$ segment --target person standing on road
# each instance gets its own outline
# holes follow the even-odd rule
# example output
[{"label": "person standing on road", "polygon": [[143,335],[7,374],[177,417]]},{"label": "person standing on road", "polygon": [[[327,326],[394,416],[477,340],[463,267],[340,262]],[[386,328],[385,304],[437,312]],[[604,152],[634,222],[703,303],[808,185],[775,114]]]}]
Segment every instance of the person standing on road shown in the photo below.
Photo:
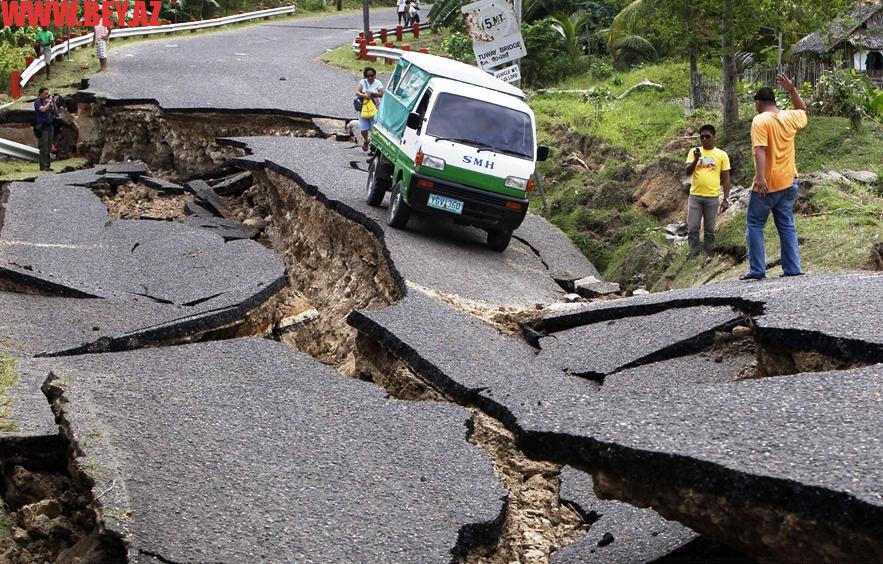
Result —
[{"label": "person standing on road", "polygon": [[[372,67],[366,67],[363,72],[363,79],[359,81],[355,94],[357,98],[362,99],[362,105],[369,101],[377,108],[379,108],[380,100],[383,95],[384,91],[382,83],[376,79],[376,70]],[[360,129],[363,140],[363,150],[367,151],[369,147],[369,134],[374,124],[375,119],[374,116],[368,118],[362,117],[364,113],[360,115],[359,121]]]},{"label": "person standing on road", "polygon": [[94,36],[93,41],[96,51],[96,55],[99,60],[100,66],[99,72],[104,72],[107,68],[107,54],[110,32],[110,30],[104,24],[102,20],[99,24],[94,27]]},{"label": "person standing on road", "polygon": [[52,61],[52,45],[54,41],[54,34],[45,27],[41,27],[36,36],[37,46],[39,51],[37,54],[43,58],[45,64],[46,78],[48,81],[50,78],[50,69]]},{"label": "person standing on road", "polygon": [[417,0],[406,0],[409,2],[408,17],[408,25],[419,24],[421,20],[420,21],[419,9],[419,5]]},{"label": "person standing on road", "polygon": [[749,196],[746,234],[749,256],[749,271],[739,279],[748,280],[757,280],[765,278],[766,268],[764,228],[771,211],[779,235],[783,276],[797,276],[802,274],[797,236],[793,214],[793,208],[798,192],[798,176],[796,166],[794,140],[798,131],[807,125],[806,106],[792,80],[782,73],[775,80],[789,95],[794,110],[779,110],[773,90],[767,87],[759,89],[754,97],[757,115],[752,120],[751,136],[756,174],[753,183],[753,189]]},{"label": "person standing on road", "polygon": [[401,25],[407,26],[406,7],[406,0],[397,0],[396,5],[397,14],[398,18],[398,25],[403,26]]},{"label": "person standing on road", "polygon": [[[717,215],[729,208],[730,182],[730,162],[727,153],[715,146],[716,129],[711,125],[705,124],[699,130],[702,147],[693,148],[688,154],[686,163],[685,174],[691,176],[691,185],[688,206],[687,224],[688,228],[689,258],[694,258],[702,252],[706,257],[711,255],[714,241]],[[700,223],[704,228],[704,238],[701,248],[699,239]],[[722,189],[724,197],[722,201],[718,200]]]},{"label": "person standing on road", "polygon": [[44,87],[38,91],[38,97],[34,103],[34,107],[36,115],[35,128],[35,132],[39,132],[39,162],[41,171],[51,171],[51,159],[50,150],[54,142],[54,119],[58,112],[54,99],[50,94],[48,89]]}]

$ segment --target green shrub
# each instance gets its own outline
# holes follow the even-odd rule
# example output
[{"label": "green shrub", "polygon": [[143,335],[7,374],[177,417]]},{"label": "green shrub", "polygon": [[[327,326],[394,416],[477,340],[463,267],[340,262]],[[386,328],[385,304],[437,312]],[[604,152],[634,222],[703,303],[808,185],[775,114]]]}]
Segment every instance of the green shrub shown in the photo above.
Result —
[{"label": "green shrub", "polygon": [[873,114],[872,105],[875,93],[871,82],[866,74],[857,72],[853,69],[839,69],[825,72],[820,78],[815,88],[809,105],[820,115],[848,117],[857,125],[862,117],[866,117]]},{"label": "green shrub", "polygon": [[8,80],[10,71],[16,69],[23,71],[25,70],[25,57],[29,55],[34,56],[33,42],[24,46],[19,46],[2,41],[0,44],[0,86],[4,90],[8,92],[9,86]]},{"label": "green shrub", "polygon": [[534,23],[530,23],[522,25],[522,34],[528,55],[521,62],[521,72],[524,83],[529,86],[540,87],[551,85],[567,77],[584,72],[588,69],[588,60],[584,57],[573,58],[567,55],[561,44],[561,37],[552,27],[549,20],[542,20]]},{"label": "green shrub", "polygon": [[476,64],[471,38],[465,33],[458,31],[451,31],[441,42],[440,46],[441,50],[452,58],[459,61],[470,64]]},{"label": "green shrub", "polygon": [[603,81],[612,77],[615,72],[611,63],[604,59],[594,59],[589,66],[589,72],[594,79]]}]

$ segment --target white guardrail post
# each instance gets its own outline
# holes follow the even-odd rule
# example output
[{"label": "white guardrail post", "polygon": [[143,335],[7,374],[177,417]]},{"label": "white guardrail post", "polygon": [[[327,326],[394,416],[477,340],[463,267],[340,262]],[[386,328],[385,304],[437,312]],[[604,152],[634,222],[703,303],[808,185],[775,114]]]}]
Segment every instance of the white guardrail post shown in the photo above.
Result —
[{"label": "white guardrail post", "polygon": [[[214,19],[146,27],[129,27],[113,28],[111,34],[112,38],[131,37],[158,34],[162,34],[210,28],[274,16],[287,15],[295,12],[295,6],[292,5],[223,17]],[[71,39],[53,47],[51,53],[51,59],[55,59],[59,55],[65,55],[72,49],[92,44],[94,33],[89,33]],[[20,84],[22,88],[46,66],[41,56],[32,62],[21,74]]]}]

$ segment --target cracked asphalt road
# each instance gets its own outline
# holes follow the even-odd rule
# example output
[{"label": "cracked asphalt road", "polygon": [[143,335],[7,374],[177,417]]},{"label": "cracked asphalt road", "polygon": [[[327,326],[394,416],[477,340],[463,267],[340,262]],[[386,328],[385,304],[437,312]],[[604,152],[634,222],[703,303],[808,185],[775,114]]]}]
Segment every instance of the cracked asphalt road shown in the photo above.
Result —
[{"label": "cracked asphalt road", "polygon": [[[248,137],[230,140],[248,148],[250,155],[235,162],[263,166],[268,163],[291,172],[298,182],[318,191],[324,197],[344,205],[362,215],[383,230],[385,242],[395,266],[407,280],[431,289],[492,305],[525,306],[558,301],[565,293],[554,279],[554,275],[564,272],[575,278],[586,276],[600,276],[595,268],[561,232],[543,219],[531,214],[515,235],[531,245],[515,239],[504,253],[490,251],[485,244],[486,233],[480,229],[463,227],[432,219],[413,218],[405,230],[392,229],[385,224],[387,196],[383,207],[371,207],[364,202],[364,191],[367,175],[363,170],[366,158],[364,152],[347,144],[307,138]],[[539,257],[533,248],[542,250]]]},{"label": "cracked asphalt road", "polygon": [[[358,13],[296,20],[272,20],[259,25],[192,36],[173,35],[113,49],[109,53],[109,71],[89,77],[88,92],[115,100],[155,100],[165,109],[183,109],[270,110],[309,115],[352,119],[354,115],[351,100],[358,79],[345,71],[334,69],[316,60],[319,55],[354,39],[362,28],[362,14]],[[392,7],[372,9],[371,28],[394,25],[396,16]],[[174,76],[169,75],[170,62],[174,64]],[[123,41],[110,39],[114,45]]]}]

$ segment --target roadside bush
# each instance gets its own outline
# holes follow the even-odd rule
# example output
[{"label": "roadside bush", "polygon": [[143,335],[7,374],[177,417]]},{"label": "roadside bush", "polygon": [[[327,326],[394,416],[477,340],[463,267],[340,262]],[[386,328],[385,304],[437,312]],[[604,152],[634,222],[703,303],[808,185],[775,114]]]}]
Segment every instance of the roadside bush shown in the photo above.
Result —
[{"label": "roadside bush", "polygon": [[22,71],[25,69],[25,56],[34,54],[33,42],[29,43],[24,46],[18,46],[4,41],[0,43],[0,85],[4,90],[8,91],[9,86],[8,82],[9,72],[14,69]]},{"label": "roadside bush", "polygon": [[818,114],[832,116],[849,117],[854,126],[859,125],[862,118],[874,115],[875,111],[872,106],[875,96],[875,92],[868,76],[853,69],[839,69],[826,72],[821,76],[814,90],[811,100],[810,105]]},{"label": "roadside bush", "polygon": [[476,63],[471,39],[467,34],[459,31],[453,31],[441,41],[440,48],[442,52],[447,54],[454,59],[465,63],[472,64]]},{"label": "roadside bush", "polygon": [[594,79],[602,81],[606,80],[612,77],[614,73],[614,69],[611,63],[603,59],[594,59],[589,66],[589,72]]},{"label": "roadside bush", "polygon": [[569,76],[585,72],[589,66],[588,59],[582,56],[575,58],[568,56],[561,43],[561,36],[553,29],[549,20],[542,20],[534,23],[530,23],[522,25],[522,34],[528,55],[522,59],[521,71],[524,84],[535,87],[543,87],[556,83]]}]

